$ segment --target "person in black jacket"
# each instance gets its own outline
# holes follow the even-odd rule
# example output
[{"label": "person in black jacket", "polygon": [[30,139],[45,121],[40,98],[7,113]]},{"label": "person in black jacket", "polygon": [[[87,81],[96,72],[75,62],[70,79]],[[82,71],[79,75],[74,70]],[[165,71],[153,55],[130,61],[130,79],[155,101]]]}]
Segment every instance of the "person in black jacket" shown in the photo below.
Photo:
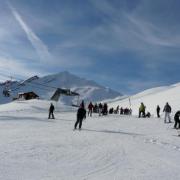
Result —
[{"label": "person in black jacket", "polygon": [[158,104],[156,109],[157,115],[157,117],[160,118],[160,108]]},{"label": "person in black jacket", "polygon": [[177,111],[175,114],[174,118],[175,124],[174,123],[174,128],[177,129],[177,124],[179,129],[180,129],[180,118],[179,120],[180,116],[180,111]]},{"label": "person in black jacket", "polygon": [[104,103],[103,107],[102,112],[103,115],[107,115],[108,113],[108,107],[107,103]]},{"label": "person in black jacket", "polygon": [[80,107],[85,108],[84,100],[83,99],[80,105]]},{"label": "person in black jacket", "polygon": [[86,110],[81,106],[80,106],[77,112],[77,120],[74,126],[74,129],[76,129],[78,124],[79,124],[79,129],[81,129],[83,119],[87,118],[86,117]]},{"label": "person in black jacket", "polygon": [[54,113],[53,115],[54,109],[55,109],[53,104],[51,103],[49,110],[49,115],[48,119],[51,119],[51,115],[53,120],[54,118],[55,120]]},{"label": "person in black jacket", "polygon": [[102,114],[103,106],[100,102],[98,107],[99,115],[100,117]]}]

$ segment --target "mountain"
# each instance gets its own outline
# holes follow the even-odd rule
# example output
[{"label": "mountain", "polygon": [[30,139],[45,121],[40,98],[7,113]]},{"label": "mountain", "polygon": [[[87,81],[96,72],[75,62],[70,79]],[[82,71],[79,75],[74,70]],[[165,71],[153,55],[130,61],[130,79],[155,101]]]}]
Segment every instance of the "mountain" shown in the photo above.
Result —
[{"label": "mountain", "polygon": [[146,111],[149,111],[152,115],[156,116],[156,108],[158,104],[161,108],[161,114],[163,114],[163,108],[166,102],[169,102],[172,108],[172,114],[173,114],[178,110],[180,110],[180,83],[179,83],[168,86],[165,86],[153,88],[143,91],[137,94],[120,99],[111,100],[110,104],[109,102],[109,107],[117,107],[118,105],[125,108],[128,107],[128,108],[131,107],[133,114],[136,115],[138,114],[138,110],[141,102],[143,102],[144,103],[146,107]]},{"label": "mountain", "polygon": [[8,97],[1,96],[1,100],[0,104],[5,103],[12,101],[12,97],[16,97],[18,93],[23,92],[33,91],[41,97],[39,98],[46,99],[50,99],[54,93],[57,87],[58,88],[64,88],[71,89],[71,91],[74,91],[80,94],[79,101],[77,97],[73,97],[61,96],[60,101],[66,104],[72,104],[72,103],[76,104],[83,99],[86,102],[91,101],[95,102],[96,101],[100,101],[106,99],[111,99],[121,95],[121,93],[115,91],[109,88],[103,87],[105,86],[100,85],[93,81],[84,79],[65,71],[66,72],[61,72],[57,74],[50,75],[42,77],[38,77],[36,76],[32,77],[20,82],[15,81],[13,82],[0,83],[0,90],[2,95],[3,93],[3,89],[8,85],[11,90],[11,95],[12,96]]}]

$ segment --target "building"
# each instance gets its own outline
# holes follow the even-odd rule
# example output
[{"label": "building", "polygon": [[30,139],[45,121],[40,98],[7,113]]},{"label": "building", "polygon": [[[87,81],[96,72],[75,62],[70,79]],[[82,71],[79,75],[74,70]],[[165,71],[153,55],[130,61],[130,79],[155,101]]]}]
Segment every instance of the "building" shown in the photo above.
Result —
[{"label": "building", "polygon": [[27,92],[23,93],[18,93],[18,97],[14,99],[22,99],[26,100],[35,99],[39,99],[39,97],[36,93],[32,92]]}]

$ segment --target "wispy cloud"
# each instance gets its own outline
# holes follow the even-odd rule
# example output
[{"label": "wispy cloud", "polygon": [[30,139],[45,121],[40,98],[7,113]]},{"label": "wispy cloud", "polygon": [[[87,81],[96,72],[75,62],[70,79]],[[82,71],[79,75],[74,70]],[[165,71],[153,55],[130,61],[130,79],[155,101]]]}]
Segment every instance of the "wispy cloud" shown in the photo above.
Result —
[{"label": "wispy cloud", "polygon": [[[106,44],[108,48],[109,44],[109,49],[114,47],[114,50],[121,51],[125,50],[130,52],[134,51],[144,55],[153,55],[157,56],[157,52],[162,53],[168,51],[166,49],[162,51],[163,48],[180,48],[180,36],[179,32],[173,33],[169,27],[168,31],[162,27],[160,23],[151,22],[150,19],[145,19],[142,13],[140,14],[137,9],[140,7],[143,9],[143,3],[137,3],[137,7],[132,11],[128,11],[125,7],[123,10],[122,6],[120,11],[116,6],[112,6],[112,3],[106,0],[100,1],[91,0],[91,1],[96,9],[105,16],[102,16],[103,20],[103,24],[101,24],[101,28],[106,29],[106,33],[110,40]],[[151,14],[152,18],[153,16],[152,12]]]},{"label": "wispy cloud", "polygon": [[8,3],[7,3],[12,13],[16,20],[24,31],[26,33],[27,37],[31,43],[33,47],[34,47],[42,62],[49,62],[51,59],[52,58],[50,53],[49,52],[48,48],[38,36],[33,31],[25,22],[21,16],[17,11],[12,5],[9,1]]},{"label": "wispy cloud", "polygon": [[180,47],[180,43],[179,42],[180,38],[180,34],[173,36],[172,36],[169,34],[165,34],[166,32],[162,28],[144,20],[142,18],[135,16],[126,14],[127,19],[131,25],[131,28],[134,29],[134,34],[136,34],[139,38],[145,42],[150,44],[153,45],[164,47]]},{"label": "wispy cloud", "polygon": [[19,62],[15,59],[10,57],[0,57],[0,67],[1,73],[5,73],[3,74],[16,77],[28,77],[34,75],[34,74],[41,75],[45,74],[45,72],[41,71],[38,72],[36,68],[29,67],[29,65],[28,64],[24,64]]}]

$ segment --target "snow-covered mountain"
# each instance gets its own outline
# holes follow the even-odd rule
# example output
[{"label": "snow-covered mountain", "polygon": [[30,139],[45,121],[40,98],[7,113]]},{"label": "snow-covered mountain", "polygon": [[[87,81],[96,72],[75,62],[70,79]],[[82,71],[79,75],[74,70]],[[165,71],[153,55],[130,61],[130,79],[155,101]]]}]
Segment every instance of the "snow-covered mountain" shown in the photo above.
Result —
[{"label": "snow-covered mountain", "polygon": [[[93,81],[84,79],[74,75],[66,71],[60,73],[46,76],[39,78],[35,76],[21,82],[14,81],[16,82],[9,82],[9,86],[12,91],[10,97],[4,97],[2,92],[5,87],[5,83],[1,83],[0,86],[1,95],[0,98],[1,99],[0,103],[6,103],[12,101],[12,97],[16,97],[18,93],[23,92],[33,91],[41,97],[39,98],[46,99],[50,99],[54,93],[57,87],[58,88],[66,88],[79,93],[80,97],[79,101],[83,100],[88,101],[100,101],[105,99],[114,98],[121,95],[120,93],[113,90],[100,85]],[[68,97],[63,96],[59,99],[66,104],[70,104],[73,103],[77,104],[78,98],[76,97]]]},{"label": "snow-covered mountain", "polygon": [[161,108],[161,114],[163,113],[162,111],[165,104],[168,101],[172,108],[172,114],[173,114],[178,110],[180,110],[180,83],[179,83],[168,86],[158,87],[149,89],[134,95],[130,96],[128,96],[122,99],[118,99],[112,100],[109,102],[109,107],[117,107],[118,105],[121,107],[131,107],[132,109],[133,114],[136,115],[138,114],[138,110],[141,102],[142,102],[145,104],[146,108],[146,110],[150,112],[151,114],[156,115],[156,108],[158,104]]}]

